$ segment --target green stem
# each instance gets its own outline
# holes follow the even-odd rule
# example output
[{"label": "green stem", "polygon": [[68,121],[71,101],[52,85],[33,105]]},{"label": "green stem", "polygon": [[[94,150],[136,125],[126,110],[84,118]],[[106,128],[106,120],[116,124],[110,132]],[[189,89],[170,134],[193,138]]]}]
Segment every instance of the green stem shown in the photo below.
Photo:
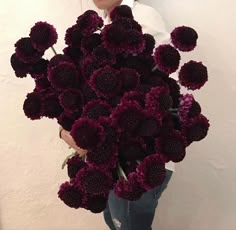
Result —
[{"label": "green stem", "polygon": [[68,160],[72,157],[77,155],[78,153],[77,152],[73,152],[73,153],[67,156],[63,163],[61,167],[62,167],[63,170]]},{"label": "green stem", "polygon": [[118,174],[126,180],[127,180],[127,178],[121,166],[120,165],[119,163],[118,168]]},{"label": "green stem", "polygon": [[51,46],[51,48],[54,54],[57,55],[57,53],[53,46]]}]

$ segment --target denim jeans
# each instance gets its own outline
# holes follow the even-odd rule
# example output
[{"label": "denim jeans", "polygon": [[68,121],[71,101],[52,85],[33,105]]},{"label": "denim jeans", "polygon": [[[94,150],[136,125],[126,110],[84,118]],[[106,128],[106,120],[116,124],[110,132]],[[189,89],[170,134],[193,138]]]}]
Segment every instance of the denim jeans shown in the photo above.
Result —
[{"label": "denim jeans", "polygon": [[165,190],[172,175],[172,171],[168,170],[167,171],[165,180],[162,185],[155,188],[144,193],[142,197],[137,201],[130,201],[120,198],[115,195],[113,190],[110,192],[108,201],[107,206],[103,213],[105,221],[111,230],[152,230],[152,224],[154,217],[156,208],[158,203],[158,199],[159,199],[163,191]]}]

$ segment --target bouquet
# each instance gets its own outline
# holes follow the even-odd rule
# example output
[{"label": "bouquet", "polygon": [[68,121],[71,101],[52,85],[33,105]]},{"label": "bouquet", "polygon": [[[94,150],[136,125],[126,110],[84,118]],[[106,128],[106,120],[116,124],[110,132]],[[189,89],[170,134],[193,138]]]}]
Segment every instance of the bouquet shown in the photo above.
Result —
[{"label": "bouquet", "polygon": [[[32,92],[28,93],[23,104],[23,109],[26,116],[32,120],[40,119],[44,117],[55,119],[65,130],[69,131],[78,146],[89,151],[85,157],[80,157],[79,153],[74,153],[66,159],[69,179],[60,186],[58,196],[68,206],[74,208],[84,208],[96,213],[103,211],[106,206],[109,192],[112,188],[117,196],[132,201],[140,199],[143,193],[161,184],[165,178],[165,164],[170,161],[179,162],[183,160],[186,154],[186,149],[189,145],[206,137],[209,126],[209,121],[201,112],[201,106],[190,93],[181,94],[180,85],[190,90],[200,89],[208,79],[207,68],[200,62],[191,60],[180,67],[180,52],[192,51],[196,47],[198,35],[194,29],[186,26],[177,27],[172,31],[170,44],[163,44],[155,48],[155,41],[152,35],[143,33],[142,28],[133,18],[131,10],[128,6],[118,6],[111,13],[111,24],[105,26],[102,19],[95,11],[89,10],[77,18],[76,23],[66,30],[65,39],[66,46],[61,54],[57,54],[53,47],[58,37],[55,27],[45,22],[37,22],[31,29],[28,37],[21,38],[15,44],[15,52],[11,57],[11,64],[16,76],[20,79],[30,75],[36,84]],[[55,54],[49,61],[43,58],[44,52],[51,47]],[[173,79],[170,75],[178,70],[178,80]]]}]

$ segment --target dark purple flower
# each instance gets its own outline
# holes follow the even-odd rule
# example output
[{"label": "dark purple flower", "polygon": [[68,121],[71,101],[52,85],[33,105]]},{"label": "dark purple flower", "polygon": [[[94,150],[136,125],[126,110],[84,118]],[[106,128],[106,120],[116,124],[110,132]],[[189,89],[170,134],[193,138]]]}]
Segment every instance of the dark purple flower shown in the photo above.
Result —
[{"label": "dark purple flower", "polygon": [[89,82],[89,84],[91,87],[99,97],[110,98],[114,96],[119,92],[121,85],[121,81],[118,75],[118,71],[108,66],[103,67],[105,68],[101,68],[97,70],[93,73]]},{"label": "dark purple flower", "polygon": [[172,99],[169,94],[169,89],[166,87],[153,87],[150,91],[150,92],[146,94],[145,102],[145,106],[148,111],[157,115],[163,116],[168,110],[172,105]]},{"label": "dark purple flower", "polygon": [[118,18],[114,20],[113,20],[112,24],[114,25],[118,25],[122,27],[126,30],[135,30],[141,33],[142,33],[142,26],[136,21],[132,19],[125,17],[122,17]]},{"label": "dark purple flower", "polygon": [[97,97],[95,93],[87,83],[86,83],[82,86],[81,90],[83,94],[84,100],[84,104],[85,104],[94,99],[97,99]]},{"label": "dark purple flower", "polygon": [[126,5],[121,5],[116,7],[111,11],[110,16],[110,17],[112,21],[120,18],[126,18],[133,19],[133,16],[132,11],[130,7]]},{"label": "dark purple flower", "polygon": [[191,51],[196,47],[198,36],[197,32],[192,28],[184,26],[182,26],[174,29],[171,33],[171,40],[174,46],[181,51]]},{"label": "dark purple flower", "polygon": [[54,67],[50,69],[48,74],[48,78],[54,88],[58,90],[63,90],[68,88],[72,88],[76,87],[76,85],[79,79],[78,72],[76,68],[72,63],[66,62],[61,62],[61,63]]},{"label": "dark purple flower", "polygon": [[157,138],[156,139],[155,145],[156,153],[158,153],[165,157],[167,162],[168,161],[170,160],[174,162],[179,162],[183,160],[185,156],[186,152],[186,146],[187,144],[185,138],[177,131],[172,131],[172,132],[165,136],[164,136]]},{"label": "dark purple flower", "polygon": [[17,77],[21,78],[26,77],[29,72],[31,68],[31,65],[29,64],[23,63],[25,62],[20,61],[16,54],[14,53],[11,57],[10,59],[11,65],[13,69],[15,72],[16,77]]},{"label": "dark purple flower", "polygon": [[29,37],[25,37],[20,39],[15,43],[15,51],[16,55],[19,59],[21,61],[25,63],[34,63],[40,60],[44,53],[43,51],[39,51],[37,50],[33,47],[31,39]]},{"label": "dark purple flower", "polygon": [[143,93],[142,93],[138,91],[129,91],[125,93],[124,93],[123,97],[121,99],[121,103],[124,103],[128,101],[132,101],[137,103],[141,106],[144,107],[145,103],[144,102],[144,97]]},{"label": "dark purple flower", "polygon": [[113,24],[108,24],[110,25],[106,25],[102,31],[101,35],[102,35],[103,46],[112,53],[119,54],[117,53],[122,53],[125,51],[126,47],[127,34],[125,30],[122,26]]},{"label": "dark purple flower", "polygon": [[95,59],[90,56],[85,57],[80,63],[81,69],[81,70],[83,77],[85,80],[89,80],[94,72],[99,69],[99,64]]},{"label": "dark purple flower", "polygon": [[165,73],[170,74],[174,72],[178,69],[180,61],[180,57],[181,58],[179,53],[175,48],[168,44],[158,46],[155,50],[154,56],[154,60],[160,71],[162,71]]},{"label": "dark purple flower", "polygon": [[118,105],[112,113],[111,116],[114,124],[120,129],[126,132],[130,133],[134,132],[139,125],[142,120],[144,116],[142,107],[135,103],[131,102],[126,102]]},{"label": "dark purple flower", "polygon": [[201,63],[203,62],[190,61],[189,62],[184,64],[181,68],[179,74],[179,80],[180,84],[188,88],[189,89],[194,90],[199,89],[205,84],[208,79],[208,75],[207,68]]},{"label": "dark purple flower", "polygon": [[46,90],[52,87],[51,86],[51,85],[47,78],[47,76],[42,76],[44,77],[41,77],[37,79],[35,79],[35,86],[38,91]]},{"label": "dark purple flower", "polygon": [[66,30],[65,41],[65,43],[69,46],[73,47],[80,48],[82,39],[83,39],[83,36],[79,27],[76,23],[75,25],[74,25]]},{"label": "dark purple flower", "polygon": [[41,118],[42,102],[39,94],[35,92],[31,92],[33,93],[28,93],[24,102],[23,107],[24,112],[26,116],[32,120],[39,119]]},{"label": "dark purple flower", "polygon": [[100,46],[102,41],[101,39],[101,35],[96,33],[94,33],[88,36],[83,38],[82,41],[81,46],[81,50],[82,50],[84,54],[91,54],[95,48],[99,46],[99,44]]},{"label": "dark purple flower", "polygon": [[50,69],[57,66],[59,64],[65,62],[71,62],[71,58],[70,58],[67,56],[63,54],[57,54],[53,56],[50,60],[48,64],[48,68]]},{"label": "dark purple flower", "polygon": [[68,111],[69,112],[73,112],[80,111],[82,110],[83,102],[83,96],[80,90],[76,89],[69,89],[71,88],[64,90],[59,96],[60,105],[64,108],[64,110]]},{"label": "dark purple flower", "polygon": [[76,175],[82,168],[87,167],[87,165],[82,159],[79,155],[80,154],[78,154],[74,156],[67,161],[67,169],[68,175],[71,179],[76,177]]},{"label": "dark purple flower", "polygon": [[68,131],[70,131],[76,119],[77,118],[72,117],[74,116],[68,113],[64,112],[58,117],[58,124],[60,124],[63,128],[64,129]]},{"label": "dark purple flower", "polygon": [[74,184],[69,182],[66,182],[61,185],[59,190],[58,193],[58,197],[68,206],[72,208],[78,209],[78,208],[82,207],[83,203],[83,194],[79,188]]},{"label": "dark purple flower", "polygon": [[76,120],[74,124],[70,133],[73,138],[78,146],[84,149],[92,150],[102,145],[103,142],[105,137],[104,130],[104,129],[97,121],[87,118],[78,118],[80,119]]},{"label": "dark purple flower", "polygon": [[57,118],[63,111],[63,110],[59,102],[58,96],[56,94],[52,93],[48,93],[45,95],[43,95],[42,106],[42,115],[49,118]]},{"label": "dark purple flower", "polygon": [[106,49],[101,45],[97,47],[93,50],[92,55],[97,62],[98,62],[100,66],[110,65],[114,65],[116,63],[116,59],[115,55]]},{"label": "dark purple flower", "polygon": [[32,67],[30,73],[32,77],[32,78],[37,79],[41,78],[45,78],[45,77],[47,74],[47,70],[49,61],[42,58],[43,59],[41,59],[37,62],[33,64],[32,63]]},{"label": "dark purple flower", "polygon": [[94,195],[92,196],[88,194],[86,196],[86,202],[84,204],[85,209],[89,210],[93,213],[99,213],[105,210],[107,203],[108,198],[108,194]]},{"label": "dark purple flower", "polygon": [[75,179],[78,186],[82,188],[85,193],[88,193],[92,195],[107,194],[112,187],[112,174],[108,171],[104,169],[96,167],[87,167],[80,170],[77,174]]},{"label": "dark purple flower", "polygon": [[152,55],[153,53],[153,51],[155,47],[155,42],[156,44],[154,37],[150,34],[143,34],[143,37],[145,41],[145,47],[142,53],[140,54],[145,55]]},{"label": "dark purple flower", "polygon": [[136,30],[128,30],[126,33],[127,38],[126,43],[126,47],[125,52],[131,54],[135,54],[143,52],[143,51],[145,47],[145,41],[143,36],[142,33],[141,33]]},{"label": "dark purple flower", "polygon": [[150,113],[146,112],[144,117],[137,129],[137,134],[140,136],[144,137],[148,137],[157,136],[159,134],[161,126],[161,123],[157,116],[156,116],[152,114],[148,114]]},{"label": "dark purple flower", "polygon": [[182,123],[182,132],[185,137],[186,137],[188,144],[189,144],[194,141],[199,141],[205,138],[208,132],[209,126],[210,126],[209,121],[206,117],[201,114],[197,116],[186,121],[187,122]]},{"label": "dark purple flower", "polygon": [[180,106],[178,110],[178,114],[181,121],[184,122],[191,118],[192,118],[199,115],[201,112],[201,108],[198,102],[196,102],[192,94],[186,94],[182,96],[180,100]]},{"label": "dark purple flower", "polygon": [[98,100],[93,100],[89,102],[84,106],[82,116],[88,118],[97,120],[98,118],[103,116],[108,117],[110,114],[112,110],[112,108],[109,104],[104,101],[97,99]]},{"label": "dark purple flower", "polygon": [[119,147],[119,156],[123,159],[127,160],[128,161],[140,160],[144,158],[145,156],[146,147],[145,143],[142,138],[138,137],[134,138],[127,138],[124,140],[120,140]]},{"label": "dark purple flower", "polygon": [[88,152],[86,156],[87,156],[87,160],[88,164],[93,166],[97,166],[100,168],[114,168],[117,166],[118,160],[118,150],[116,145],[107,142],[103,142],[105,143],[101,146],[95,149]]},{"label": "dark purple flower", "polygon": [[128,176],[128,180],[123,179],[119,179],[117,182],[114,187],[114,191],[117,196],[123,199],[125,199],[131,201],[135,201],[139,200],[145,191],[141,186],[139,180],[138,176],[136,173],[132,173]]},{"label": "dark purple flower", "polygon": [[138,72],[136,70],[128,68],[121,68],[118,74],[121,79],[122,83],[122,89],[124,92],[130,90],[135,89],[140,83],[140,76]]},{"label": "dark purple flower", "polygon": [[165,164],[159,154],[155,154],[153,155],[147,156],[140,164],[137,168],[137,171],[138,179],[141,184],[142,188],[146,189],[144,190],[149,190],[161,185],[162,184],[164,180],[166,175]]},{"label": "dark purple flower", "polygon": [[31,29],[29,36],[30,36],[32,43],[33,47],[38,50],[40,51],[44,51],[50,47],[57,42],[58,36],[58,35],[55,28],[51,25],[46,22],[37,22]]},{"label": "dark purple flower", "polygon": [[83,35],[87,36],[98,30],[99,27],[100,29],[103,25],[103,21],[102,19],[98,14],[98,13],[92,10],[87,10],[85,13],[78,17],[78,18],[76,22],[79,29]]},{"label": "dark purple flower", "polygon": [[78,63],[81,58],[83,54],[83,53],[80,48],[73,47],[69,46],[68,46],[63,49],[63,53],[68,57],[72,59],[75,63]]},{"label": "dark purple flower", "polygon": [[120,133],[117,129],[117,127],[112,124],[112,119],[109,117],[100,117],[98,121],[99,121],[99,123],[103,126],[105,135],[105,139],[104,143],[111,143],[115,144],[117,141],[120,135]]}]

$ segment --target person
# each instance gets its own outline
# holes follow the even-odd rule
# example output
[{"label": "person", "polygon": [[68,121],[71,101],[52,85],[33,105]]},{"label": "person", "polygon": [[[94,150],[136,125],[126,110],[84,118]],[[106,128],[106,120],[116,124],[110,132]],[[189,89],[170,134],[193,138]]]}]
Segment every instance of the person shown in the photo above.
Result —
[{"label": "person", "polygon": [[[106,209],[103,211],[104,220],[111,230],[151,230],[154,217],[159,198],[168,185],[174,171],[174,162],[170,162],[166,164],[166,177],[162,185],[146,192],[144,194],[138,201],[129,201],[116,196],[113,190],[110,191]],[[153,35],[156,41],[156,46],[157,46],[169,40],[169,35],[166,30],[163,20],[157,11],[152,7],[142,4],[137,1],[131,0],[92,0],[97,8],[104,11],[104,23],[107,24],[111,21],[109,15],[113,8],[120,5],[126,5],[131,6],[134,18],[142,27],[143,33],[148,33]],[[81,155],[85,155],[87,151],[78,147],[75,143],[69,132],[61,128],[60,131],[60,137],[70,146],[77,151]]]}]

